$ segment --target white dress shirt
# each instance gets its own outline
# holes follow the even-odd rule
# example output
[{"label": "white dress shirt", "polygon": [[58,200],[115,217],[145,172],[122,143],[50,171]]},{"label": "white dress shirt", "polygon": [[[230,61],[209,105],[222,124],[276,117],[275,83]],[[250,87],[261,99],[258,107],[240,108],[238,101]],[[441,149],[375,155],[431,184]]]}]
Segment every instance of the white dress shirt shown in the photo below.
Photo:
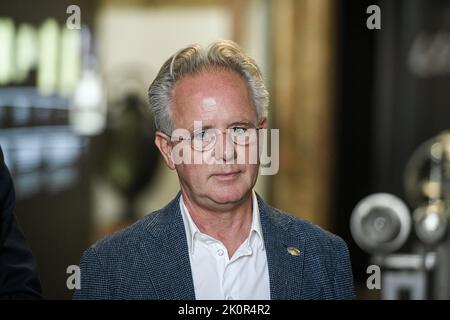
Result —
[{"label": "white dress shirt", "polygon": [[186,233],[196,299],[201,300],[270,300],[270,293],[269,276],[266,253],[261,229],[259,209],[255,192],[252,191],[252,225],[249,235],[230,259],[226,248],[222,242],[200,231],[192,219],[181,195],[180,199],[180,207]]}]

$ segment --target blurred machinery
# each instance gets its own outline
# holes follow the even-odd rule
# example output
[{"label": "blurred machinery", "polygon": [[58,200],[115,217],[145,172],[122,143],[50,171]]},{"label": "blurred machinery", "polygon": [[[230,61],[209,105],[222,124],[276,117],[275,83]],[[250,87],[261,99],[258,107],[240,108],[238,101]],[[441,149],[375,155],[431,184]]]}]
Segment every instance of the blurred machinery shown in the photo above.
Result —
[{"label": "blurred machinery", "polygon": [[411,157],[405,169],[404,176],[404,188],[407,205],[398,197],[385,193],[379,193],[370,195],[361,200],[353,210],[350,226],[353,237],[358,246],[370,254],[372,263],[381,267],[381,299],[450,299],[450,279],[447,274],[450,266],[448,227],[450,212],[450,131],[446,131],[420,145]]}]

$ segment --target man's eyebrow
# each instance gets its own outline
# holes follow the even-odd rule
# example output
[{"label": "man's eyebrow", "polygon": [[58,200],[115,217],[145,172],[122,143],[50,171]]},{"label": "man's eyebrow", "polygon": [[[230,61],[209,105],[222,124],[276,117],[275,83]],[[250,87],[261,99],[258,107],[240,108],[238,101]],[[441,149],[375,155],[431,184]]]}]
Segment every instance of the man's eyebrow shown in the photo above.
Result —
[{"label": "man's eyebrow", "polygon": [[229,127],[227,128],[240,125],[253,126],[253,123],[249,121],[236,121],[238,122],[234,122],[227,126]]},{"label": "man's eyebrow", "polygon": [[[201,128],[202,130],[207,129],[215,128],[211,125],[204,125],[202,124]],[[194,126],[191,126],[188,130],[191,132],[195,131],[194,130]]]},{"label": "man's eyebrow", "polygon": [[[238,125],[244,126],[242,125],[249,126],[254,126],[254,124],[250,121],[242,120],[244,121],[237,121],[232,123],[228,125],[227,124],[227,128],[229,128],[235,126],[240,126]],[[208,129],[214,129],[215,127],[211,125],[202,125],[201,129],[203,130]],[[191,126],[188,130],[191,132],[193,132],[194,128],[194,126]]]}]

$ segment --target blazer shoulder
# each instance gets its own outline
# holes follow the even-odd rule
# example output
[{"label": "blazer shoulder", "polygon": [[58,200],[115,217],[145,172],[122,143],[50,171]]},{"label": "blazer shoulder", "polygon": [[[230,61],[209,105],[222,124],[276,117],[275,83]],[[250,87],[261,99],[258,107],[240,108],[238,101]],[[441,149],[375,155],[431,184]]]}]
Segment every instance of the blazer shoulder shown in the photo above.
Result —
[{"label": "blazer shoulder", "polygon": [[142,237],[146,236],[149,229],[153,225],[158,224],[162,217],[166,213],[162,210],[158,210],[148,214],[131,225],[104,237],[93,244],[86,250],[92,251],[101,256],[107,254],[127,254],[130,252],[135,252],[134,248],[141,242]]},{"label": "blazer shoulder", "polygon": [[344,240],[340,237],[332,233],[309,221],[274,208],[271,213],[275,220],[282,224],[290,239],[305,239],[304,254],[304,273],[311,276],[304,278],[304,287],[313,288],[320,284],[324,287],[321,299],[354,299],[355,295],[354,291],[352,270],[348,247]]}]

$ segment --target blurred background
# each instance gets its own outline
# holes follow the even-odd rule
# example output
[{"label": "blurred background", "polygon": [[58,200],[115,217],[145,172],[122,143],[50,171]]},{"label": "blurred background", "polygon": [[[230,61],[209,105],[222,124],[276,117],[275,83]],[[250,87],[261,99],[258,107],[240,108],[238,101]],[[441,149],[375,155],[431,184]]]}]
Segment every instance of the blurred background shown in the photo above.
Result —
[{"label": "blurred background", "polygon": [[[450,141],[443,130],[450,129],[450,2],[445,0],[352,1],[340,0],[137,0],[69,0],[17,0],[0,2],[0,144],[14,179],[17,196],[16,215],[37,261],[45,299],[69,299],[73,292],[66,287],[67,266],[78,264],[81,254],[91,243],[164,206],[179,190],[177,176],[165,167],[153,143],[154,126],[145,93],[163,62],[178,49],[193,43],[207,44],[218,39],[233,39],[260,65],[271,94],[269,127],[280,129],[280,168],[275,176],[260,176],[256,189],[271,205],[309,220],[341,236],[349,245],[358,297],[362,299],[397,298],[450,299],[450,242],[447,231],[450,195]],[[368,267],[374,263],[388,272],[382,280],[382,291],[368,287]],[[366,12],[370,4],[380,7],[381,29],[368,29],[367,21],[374,11]],[[378,198],[357,206],[364,197],[380,192],[390,194],[394,198]]]}]

